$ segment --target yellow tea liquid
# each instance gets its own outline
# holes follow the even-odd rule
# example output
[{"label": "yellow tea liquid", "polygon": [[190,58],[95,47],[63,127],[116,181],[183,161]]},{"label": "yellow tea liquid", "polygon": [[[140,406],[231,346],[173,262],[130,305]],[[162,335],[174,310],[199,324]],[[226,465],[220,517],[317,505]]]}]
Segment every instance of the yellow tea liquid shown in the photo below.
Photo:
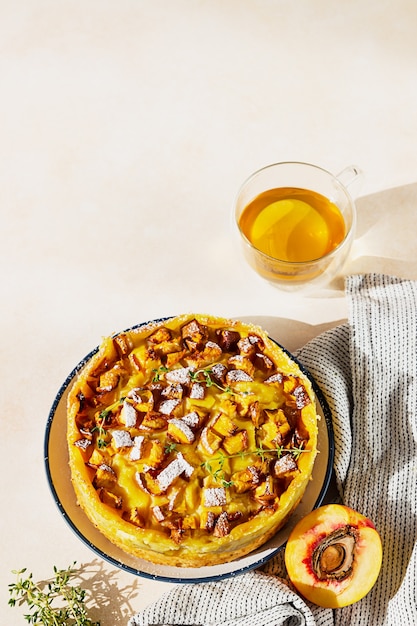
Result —
[{"label": "yellow tea liquid", "polygon": [[273,258],[291,262],[311,261],[322,257],[333,250],[344,239],[346,232],[344,219],[338,207],[323,195],[313,191],[296,188],[277,188],[263,192],[248,204],[244,209],[239,220],[239,227],[249,241],[259,250]]}]

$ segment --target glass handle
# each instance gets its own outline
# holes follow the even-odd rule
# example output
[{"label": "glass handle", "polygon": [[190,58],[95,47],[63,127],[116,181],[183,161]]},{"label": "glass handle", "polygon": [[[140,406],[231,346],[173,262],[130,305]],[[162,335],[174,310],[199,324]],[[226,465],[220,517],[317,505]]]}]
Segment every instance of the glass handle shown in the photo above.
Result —
[{"label": "glass handle", "polygon": [[361,188],[363,183],[364,177],[363,171],[358,167],[354,165],[351,165],[342,170],[336,177],[345,187],[349,192],[352,197],[356,198]]}]

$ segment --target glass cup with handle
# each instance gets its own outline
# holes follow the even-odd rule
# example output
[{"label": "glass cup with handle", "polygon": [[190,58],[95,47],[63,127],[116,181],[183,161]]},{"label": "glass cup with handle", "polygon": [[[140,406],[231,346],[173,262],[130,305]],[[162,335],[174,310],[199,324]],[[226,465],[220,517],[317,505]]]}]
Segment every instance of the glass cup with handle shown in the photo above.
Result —
[{"label": "glass cup with handle", "polygon": [[252,174],[239,189],[234,206],[234,215],[243,246],[244,254],[251,267],[261,276],[284,290],[292,291],[323,286],[331,281],[342,269],[349,255],[355,234],[356,222],[356,209],[353,196],[363,178],[361,170],[355,166],[349,166],[336,176],[316,165],[300,162],[280,162],[265,167]]}]

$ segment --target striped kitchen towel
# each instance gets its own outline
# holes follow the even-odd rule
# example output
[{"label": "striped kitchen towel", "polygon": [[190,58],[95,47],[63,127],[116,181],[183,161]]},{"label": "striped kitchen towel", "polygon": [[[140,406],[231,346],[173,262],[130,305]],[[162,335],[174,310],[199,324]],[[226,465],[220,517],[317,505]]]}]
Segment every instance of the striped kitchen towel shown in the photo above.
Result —
[{"label": "striped kitchen towel", "polygon": [[262,569],[221,581],[176,586],[152,605],[129,620],[129,626],[148,626],[152,624],[190,625],[265,626],[411,626],[417,625],[417,282],[382,275],[369,274],[347,277],[346,294],[349,306],[349,322],[317,337],[298,352],[297,356],[313,376],[325,395],[332,411],[335,442],[335,475],[341,501],[372,519],[381,535],[384,552],[381,573],[374,587],[368,595],[356,604],[334,611],[317,607],[303,600],[287,582],[282,552]]}]

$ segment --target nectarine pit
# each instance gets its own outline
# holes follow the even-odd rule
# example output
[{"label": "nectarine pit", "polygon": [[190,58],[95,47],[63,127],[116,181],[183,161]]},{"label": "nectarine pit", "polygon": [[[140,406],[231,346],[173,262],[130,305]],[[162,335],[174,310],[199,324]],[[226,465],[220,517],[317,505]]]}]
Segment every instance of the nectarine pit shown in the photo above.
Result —
[{"label": "nectarine pit", "polygon": [[352,525],[345,525],[326,535],[316,546],[312,554],[312,565],[314,572],[318,579],[323,580],[343,580],[349,576],[352,571],[353,564],[355,556],[355,549],[357,538],[357,531]]}]

